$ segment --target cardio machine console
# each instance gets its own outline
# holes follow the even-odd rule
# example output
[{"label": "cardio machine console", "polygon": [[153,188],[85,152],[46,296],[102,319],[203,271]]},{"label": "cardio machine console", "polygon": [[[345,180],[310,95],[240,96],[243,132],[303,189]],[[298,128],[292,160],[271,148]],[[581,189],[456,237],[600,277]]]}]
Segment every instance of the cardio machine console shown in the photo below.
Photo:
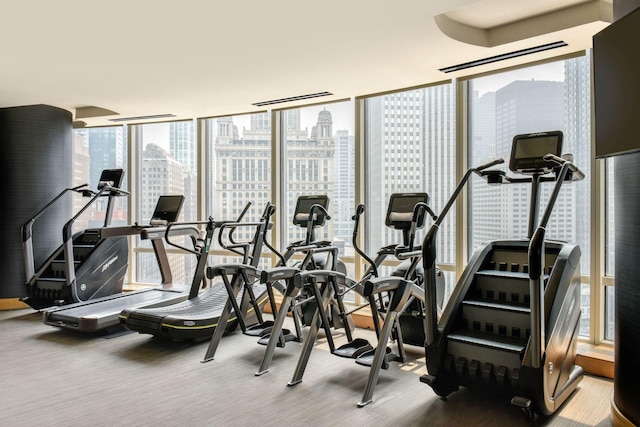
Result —
[{"label": "cardio machine console", "polygon": [[98,189],[102,189],[106,185],[115,188],[120,188],[123,179],[124,173],[124,169],[106,169],[101,172],[98,187]]},{"label": "cardio machine console", "polygon": [[184,200],[184,195],[161,195],[158,200],[150,221],[150,225],[165,225],[171,223],[176,222],[180,213]]},{"label": "cardio machine console", "polygon": [[[297,200],[293,220],[293,224],[302,227],[307,227],[308,220],[311,207],[316,204],[321,206],[327,210],[329,205],[329,197],[326,195],[310,195],[308,196],[299,196]],[[327,218],[323,211],[317,210],[315,214],[316,216],[314,224],[316,228],[324,225]]]},{"label": "cardio machine console", "polygon": [[[395,193],[390,196],[386,217],[385,225],[398,230],[407,230],[411,228],[413,214],[416,204],[421,203],[429,204],[429,197],[427,193]],[[415,226],[419,228],[424,227],[425,217],[425,211],[421,210]]]},{"label": "cardio machine console", "polygon": [[544,156],[548,154],[553,154],[560,157],[562,148],[563,135],[561,131],[549,131],[536,133],[516,135],[513,139],[509,168],[511,171],[523,174],[537,175],[549,173],[557,166],[556,162],[545,160]]}]

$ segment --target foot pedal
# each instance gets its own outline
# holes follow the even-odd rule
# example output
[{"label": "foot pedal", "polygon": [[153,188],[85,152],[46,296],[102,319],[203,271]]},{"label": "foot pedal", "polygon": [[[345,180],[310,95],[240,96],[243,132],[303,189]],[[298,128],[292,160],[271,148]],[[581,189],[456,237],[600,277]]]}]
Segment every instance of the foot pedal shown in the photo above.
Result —
[{"label": "foot pedal", "polygon": [[[360,356],[355,360],[357,364],[370,367],[372,366],[375,353],[375,349],[371,349]],[[393,355],[391,350],[388,346],[386,349],[386,353],[383,359],[382,368],[386,370],[389,368],[389,360],[395,358],[395,355]]]},{"label": "foot pedal", "polygon": [[532,404],[532,402],[530,399],[523,397],[516,396],[511,399],[511,403],[515,406],[517,406],[523,409],[530,409]]},{"label": "foot pedal", "polygon": [[267,321],[260,324],[253,325],[249,327],[245,330],[245,334],[249,336],[258,336],[260,337],[266,334],[270,333],[273,327],[273,321]]},{"label": "foot pedal", "polygon": [[[286,329],[282,329],[281,334],[283,334],[285,343],[291,341],[295,340],[296,338],[291,332],[290,330]],[[258,340],[258,344],[267,346],[271,336],[271,335],[272,334],[268,333],[264,335]],[[279,347],[284,347],[284,346],[279,339],[277,346]]]},{"label": "foot pedal", "polygon": [[373,349],[372,345],[366,340],[361,338],[357,338],[352,341],[348,343],[341,346],[334,350],[333,354],[337,356],[356,359],[365,353]]},{"label": "foot pedal", "polygon": [[516,396],[511,399],[511,403],[515,406],[520,407],[528,418],[530,423],[534,423],[536,419],[536,413],[534,410],[531,400],[527,398],[523,397]]}]

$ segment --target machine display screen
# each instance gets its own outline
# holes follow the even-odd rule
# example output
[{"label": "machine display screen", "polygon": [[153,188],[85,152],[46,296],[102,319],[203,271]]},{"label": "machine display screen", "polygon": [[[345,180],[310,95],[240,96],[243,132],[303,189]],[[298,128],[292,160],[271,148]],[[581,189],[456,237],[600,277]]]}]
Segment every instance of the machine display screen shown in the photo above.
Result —
[{"label": "machine display screen", "polygon": [[[297,200],[294,216],[294,224],[304,227],[306,226],[309,212],[312,206],[316,204],[320,205],[326,209],[328,209],[329,199],[327,195],[318,195],[316,196],[300,196]],[[316,211],[316,215],[318,215],[316,222],[316,226],[324,225],[325,221],[325,215],[323,215],[321,211]]]},{"label": "machine display screen", "polygon": [[121,169],[108,169],[102,171],[98,185],[99,190],[103,184],[107,184],[112,187],[116,188],[120,188],[124,174],[124,171]]},{"label": "machine display screen", "polygon": [[[391,195],[386,218],[386,226],[393,226],[399,229],[410,228],[415,205],[421,202],[424,203],[428,203],[430,197],[425,193],[397,193]],[[417,220],[417,228],[422,227],[424,223],[424,211],[422,211],[419,218]]]},{"label": "machine display screen", "polygon": [[556,163],[544,160],[544,156],[548,154],[561,155],[562,139],[562,133],[558,131],[550,132],[522,135],[518,135],[514,137],[509,168],[511,171],[523,173],[548,172],[556,166]]},{"label": "machine display screen", "polygon": [[179,216],[184,199],[184,196],[180,195],[164,195],[159,197],[159,198],[152,216],[152,221],[165,221],[169,223],[175,222]]}]

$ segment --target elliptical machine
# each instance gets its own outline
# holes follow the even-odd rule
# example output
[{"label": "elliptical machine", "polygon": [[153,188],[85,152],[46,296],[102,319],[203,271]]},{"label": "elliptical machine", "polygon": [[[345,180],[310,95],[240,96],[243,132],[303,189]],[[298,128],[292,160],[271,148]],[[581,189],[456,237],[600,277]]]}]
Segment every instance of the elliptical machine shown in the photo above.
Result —
[{"label": "elliptical machine", "polygon": [[[103,227],[109,226],[111,222],[116,198],[120,196],[129,196],[129,192],[119,189],[125,172],[121,169],[102,170],[97,192],[88,189],[86,184],[64,190],[22,226],[22,236],[27,296],[21,300],[37,310],[56,305],[63,305],[114,294],[122,291],[124,279],[128,265],[128,242],[126,237],[100,238],[100,229],[87,229],[73,234],[73,224],[93,203],[107,196],[108,200]],[[46,210],[63,197],[68,192],[76,192],[91,198],[82,209],[63,226],[63,242],[36,272],[35,266],[32,229],[35,222]]]},{"label": "elliptical machine", "polygon": [[[564,182],[583,179],[584,175],[571,161],[560,157],[563,133],[556,131],[514,136],[509,167],[512,172],[530,177],[517,178],[508,176],[502,171],[486,169],[505,161],[499,159],[476,168],[469,169],[426,236],[422,246],[425,275],[425,300],[427,308],[425,322],[425,341],[427,372],[419,379],[433,388],[436,394],[444,398],[461,386],[491,390],[511,397],[511,403],[523,409],[532,422],[539,415],[551,415],[571,394],[583,378],[583,369],[575,364],[580,316],[580,248],[573,243],[545,240],[546,228],[558,195]],[[472,174],[477,174],[491,183],[530,183],[532,187],[528,231],[526,239],[493,241],[476,253],[469,262],[457,284],[440,319],[436,318],[435,285],[436,239],[439,226]],[[539,185],[544,182],[556,182],[542,217],[538,222]]]},{"label": "elliptical machine", "polygon": [[[356,238],[361,215],[365,209],[364,205],[358,205],[354,218],[353,247],[369,265],[361,280],[357,282],[338,271],[328,270],[311,270],[298,272],[289,284],[285,295],[294,295],[306,289],[312,294],[316,302],[310,329],[302,348],[294,374],[288,385],[295,386],[301,382],[320,328],[323,328],[331,353],[340,357],[354,359],[356,363],[369,368],[369,375],[362,400],[357,404],[362,407],[371,402],[380,369],[388,369],[390,361],[406,361],[402,323],[415,316],[419,322],[424,315],[422,294],[422,274],[420,270],[421,247],[414,247],[416,229],[423,227],[427,212],[433,219],[437,217],[427,204],[429,198],[426,193],[398,193],[391,195],[385,223],[388,227],[402,231],[403,243],[381,247],[373,260],[358,247]],[[378,341],[376,349],[366,339],[353,337],[349,329],[345,329],[346,343],[338,347],[334,343],[327,314],[332,298],[337,300],[341,318],[345,319],[359,309],[369,306]],[[365,298],[369,303],[346,312],[341,297],[347,292],[354,292]],[[402,261],[393,271],[391,276],[379,277],[378,269],[389,256]],[[444,276],[437,274],[437,293],[444,293]],[[397,342],[398,355],[394,354],[388,344],[391,337]],[[285,313],[279,312],[275,325],[282,325]]]}]

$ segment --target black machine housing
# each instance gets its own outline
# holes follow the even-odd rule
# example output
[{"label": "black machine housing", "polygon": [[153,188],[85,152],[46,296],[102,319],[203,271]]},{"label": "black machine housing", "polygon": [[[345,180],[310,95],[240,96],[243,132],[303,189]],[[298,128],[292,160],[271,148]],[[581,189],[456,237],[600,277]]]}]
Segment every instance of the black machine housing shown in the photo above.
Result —
[{"label": "black machine housing", "polygon": [[[78,187],[66,189],[48,204],[23,226],[23,244],[25,257],[26,287],[27,296],[22,300],[34,308],[40,309],[56,305],[68,304],[114,294],[122,291],[125,273],[128,267],[128,242],[126,237],[116,237],[104,239],[100,237],[100,229],[87,229],[73,234],[73,225],[77,218],[99,199],[105,197],[109,198],[105,214],[104,227],[111,223],[115,199],[120,196],[129,194],[120,188],[124,174],[123,169],[109,169],[102,172],[97,193],[86,188],[86,184]],[[63,232],[63,243],[43,264],[37,272],[34,267],[32,227],[37,218],[50,206],[58,200],[68,191],[74,191],[91,198],[79,212],[64,225]]]},{"label": "black machine housing", "polygon": [[[423,262],[427,279],[425,298],[429,314],[425,320],[427,374],[421,377],[421,381],[431,386],[437,394],[444,397],[457,390],[459,386],[488,389],[511,396],[511,403],[523,409],[532,420],[539,415],[548,415],[557,410],[576,388],[583,376],[583,369],[575,364],[580,318],[580,248],[575,244],[544,239],[546,228],[563,181],[583,179],[584,175],[572,162],[560,157],[563,133],[555,131],[514,136],[509,169],[527,178],[508,177],[502,171],[484,170],[496,164],[503,163],[501,159],[468,171],[423,242]],[[525,239],[493,241],[475,253],[462,274],[440,318],[436,319],[434,298],[429,278],[434,272],[436,255],[435,242],[438,226],[473,172],[493,183],[528,183],[532,185],[528,233]],[[538,218],[539,184],[543,182],[555,182],[554,187],[542,217]]]}]

